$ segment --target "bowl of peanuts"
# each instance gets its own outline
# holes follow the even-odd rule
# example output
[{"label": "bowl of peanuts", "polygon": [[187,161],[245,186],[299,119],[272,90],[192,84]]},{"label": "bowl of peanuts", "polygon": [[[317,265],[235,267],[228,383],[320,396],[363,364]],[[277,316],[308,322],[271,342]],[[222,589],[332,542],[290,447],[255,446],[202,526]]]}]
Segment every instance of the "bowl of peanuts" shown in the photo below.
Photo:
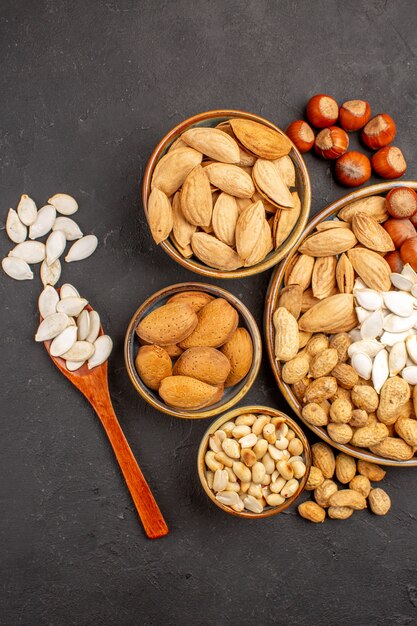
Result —
[{"label": "bowl of peanuts", "polygon": [[306,435],[297,423],[279,410],[262,406],[249,406],[238,408],[223,415],[212,423],[204,435],[199,448],[197,461],[198,473],[203,489],[212,502],[227,513],[244,518],[263,518],[278,514],[286,509],[297,499],[304,489],[311,468],[311,450]]}]

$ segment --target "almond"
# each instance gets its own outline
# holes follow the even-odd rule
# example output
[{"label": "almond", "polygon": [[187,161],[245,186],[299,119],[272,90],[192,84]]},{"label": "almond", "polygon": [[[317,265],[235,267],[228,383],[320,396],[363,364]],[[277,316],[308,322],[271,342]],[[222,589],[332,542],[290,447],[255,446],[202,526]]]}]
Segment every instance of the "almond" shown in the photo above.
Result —
[{"label": "almond", "polygon": [[196,232],[193,236],[191,242],[192,249],[197,258],[207,265],[225,271],[232,271],[242,266],[242,261],[237,253],[231,248],[212,235],[201,232]]},{"label": "almond", "polygon": [[172,242],[175,247],[184,258],[191,258],[193,255],[193,251],[191,247],[192,246],[188,244],[185,246],[181,246],[176,239],[172,231],[170,237],[170,238]]},{"label": "almond", "polygon": [[188,222],[184,216],[181,207],[181,193],[177,192],[173,197],[172,202],[173,226],[173,234],[177,243],[184,248],[190,244],[192,236],[196,230],[196,226]]},{"label": "almond", "polygon": [[296,256],[293,265],[287,275],[286,280],[286,285],[297,284],[301,286],[303,290],[307,289],[310,285],[315,261],[314,257],[303,254]]},{"label": "almond", "polygon": [[136,369],[140,377],[146,386],[154,390],[158,390],[161,382],[164,378],[172,375],[172,364],[171,359],[165,349],[156,345],[145,345],[140,347],[135,360]]},{"label": "almond", "polygon": [[244,263],[256,251],[257,242],[263,230],[265,218],[265,213],[262,201],[258,201],[244,209],[239,216],[236,227],[236,246],[237,252]]},{"label": "almond", "polygon": [[278,307],[273,316],[273,322],[275,329],[275,355],[278,360],[288,361],[296,356],[299,348],[299,334],[297,321],[293,315],[288,310],[283,307]]},{"label": "almond", "polygon": [[221,352],[228,358],[231,367],[230,372],[225,382],[225,387],[229,387],[238,384],[247,374],[252,364],[253,356],[253,346],[251,337],[248,331],[244,328],[238,327],[232,336],[221,348]]},{"label": "almond", "polygon": [[177,360],[173,369],[173,374],[176,375],[188,376],[214,386],[221,385],[224,383],[230,371],[230,362],[224,354],[215,348],[201,346],[187,349]]},{"label": "almond", "polygon": [[222,192],[217,199],[214,206],[212,220],[213,230],[217,238],[224,243],[233,247],[235,244],[235,233],[237,221],[239,216],[239,212],[236,200],[234,197]]},{"label": "almond", "polygon": [[316,258],[313,269],[311,281],[314,298],[323,299],[329,296],[334,292],[336,285],[336,276],[335,274],[337,261],[335,256],[324,256],[326,257]]},{"label": "almond", "polygon": [[201,165],[197,165],[190,173],[184,182],[181,195],[181,209],[185,218],[191,225],[208,227],[211,224],[212,212],[212,198],[210,184],[206,171]]},{"label": "almond", "polygon": [[262,159],[258,159],[255,164],[252,171],[252,175],[255,185],[260,192],[265,194],[274,203],[281,207],[294,208],[294,199],[288,187],[282,179],[276,166],[272,161]]},{"label": "almond", "polygon": [[189,304],[182,302],[173,302],[159,307],[142,319],[136,328],[136,332],[140,338],[149,343],[161,346],[178,343],[190,335],[197,326],[198,319],[196,314]]},{"label": "almond", "polygon": [[173,227],[173,217],[172,208],[169,200],[165,193],[154,187],[151,192],[148,199],[148,221],[152,235],[156,243],[158,244],[167,239]]},{"label": "almond", "polygon": [[205,167],[205,171],[212,185],[220,190],[238,198],[251,198],[255,192],[255,188],[251,178],[240,166],[218,163],[212,163]]},{"label": "almond", "polygon": [[370,197],[353,202],[348,205],[339,211],[338,218],[346,222],[352,222],[353,217],[356,213],[360,213],[368,215],[374,218],[378,223],[383,222],[389,218],[389,215],[386,209],[385,197],[381,196],[370,196]]},{"label": "almond", "polygon": [[357,240],[367,248],[375,251],[384,253],[395,250],[395,246],[388,232],[371,216],[361,213],[357,213],[353,216],[352,223],[352,228]]},{"label": "almond", "polygon": [[168,299],[167,303],[176,302],[185,302],[189,304],[196,313],[208,303],[214,300],[214,297],[208,293],[200,291],[186,291],[177,293],[172,296]]},{"label": "almond", "polygon": [[224,298],[217,298],[201,309],[198,313],[198,323],[193,331],[184,341],[180,341],[180,346],[184,349],[201,346],[205,346],[217,348],[227,342],[236,330],[238,323],[238,313]]},{"label": "almond", "polygon": [[351,317],[354,313],[354,299],[352,294],[337,294],[320,301],[302,315],[299,321],[299,329],[309,332],[324,332],[331,333],[342,332],[338,329],[346,322],[346,318]]},{"label": "almond", "polygon": [[171,376],[164,378],[159,387],[159,393],[164,402],[171,406],[186,409],[196,409],[205,407],[215,403],[221,398],[222,388],[212,386],[188,376],[177,376]]},{"label": "almond", "polygon": [[201,152],[214,160],[221,162],[234,164],[240,162],[240,151],[237,142],[228,134],[217,128],[197,127],[188,129],[181,135],[181,139],[192,148]]},{"label": "almond", "polygon": [[162,157],[158,162],[156,166],[152,177],[151,188],[157,188],[164,192],[169,197],[175,193],[181,186],[189,174],[195,167],[201,163],[202,159],[202,154],[194,149],[188,147],[184,147],[169,152]]},{"label": "almond", "polygon": [[284,135],[282,135],[275,130],[268,127],[263,124],[249,120],[238,118],[230,119],[230,124],[235,135],[239,142],[250,152],[264,159],[277,159],[288,154],[292,147],[291,141]]},{"label": "almond", "polygon": [[344,253],[339,256],[336,267],[336,282],[340,293],[352,293],[354,285],[355,276],[353,267],[349,259],[345,253]]},{"label": "almond", "polygon": [[290,209],[286,209],[281,211],[277,211],[275,215],[273,235],[275,250],[288,238],[299,218],[301,211],[301,202],[297,192],[292,192],[294,207]]},{"label": "almond", "polygon": [[244,263],[246,267],[255,265],[261,262],[269,253],[273,249],[273,245],[271,233],[267,220],[264,217],[263,222],[262,229],[255,246],[252,252],[246,259]]},{"label": "almond", "polygon": [[325,257],[340,254],[349,250],[355,246],[357,242],[357,240],[354,234],[350,229],[329,230],[315,233],[307,238],[299,248],[299,253],[306,254],[316,257]]},{"label": "almond", "polygon": [[297,319],[299,318],[301,310],[303,291],[301,285],[297,284],[291,284],[282,289],[279,295],[278,302],[278,307],[284,307]]},{"label": "almond", "polygon": [[277,168],[280,175],[285,184],[289,187],[295,187],[296,183],[296,173],[294,163],[289,155],[286,155],[278,159],[274,160],[274,164]]}]

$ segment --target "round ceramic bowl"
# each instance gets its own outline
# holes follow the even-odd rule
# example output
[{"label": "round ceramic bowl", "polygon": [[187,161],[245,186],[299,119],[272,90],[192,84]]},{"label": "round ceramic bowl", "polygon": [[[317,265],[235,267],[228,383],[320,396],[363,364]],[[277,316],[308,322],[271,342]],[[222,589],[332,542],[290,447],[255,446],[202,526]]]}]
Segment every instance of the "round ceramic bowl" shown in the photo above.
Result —
[{"label": "round ceramic bowl", "polygon": [[[294,144],[290,152],[296,171],[296,189],[301,199],[301,211],[300,216],[292,232],[279,248],[269,253],[265,259],[256,265],[231,271],[222,271],[209,267],[194,257],[187,259],[182,256],[168,238],[159,245],[168,254],[177,262],[188,269],[199,274],[215,278],[241,278],[259,273],[273,266],[283,259],[299,238],[308,220],[311,202],[311,189],[309,175],[304,160]],[[236,117],[243,118],[261,123],[284,135],[282,130],[263,118],[253,114],[236,110],[215,110],[202,113],[189,118],[173,128],[157,145],[148,162],[145,172],[142,185],[142,197],[145,214],[148,220],[148,199],[151,189],[151,181],[156,164],[182,132],[191,127],[200,126],[206,126],[215,127],[220,123]]]},{"label": "round ceramic bowl", "polygon": [[[125,363],[130,378],[134,386],[141,396],[152,406],[158,410],[170,415],[180,418],[193,419],[213,417],[223,411],[229,409],[244,397],[251,387],[258,373],[262,356],[262,341],[258,327],[251,313],[241,301],[229,292],[219,287],[206,284],[188,282],[172,285],[159,291],[146,300],[137,310],[130,321],[125,337],[124,350]],[[239,326],[244,326],[251,336],[253,347],[253,360],[249,371],[241,382],[232,387],[225,388],[223,396],[217,403],[200,409],[190,410],[173,407],[166,404],[157,393],[146,386],[138,375],[135,365],[135,359],[140,343],[135,331],[140,321],[153,310],[166,303],[167,300],[175,294],[183,291],[203,291],[215,297],[225,298],[239,313]]]},{"label": "round ceramic bowl", "polygon": [[316,427],[304,421],[302,417],[302,406],[289,385],[282,380],[281,373],[282,368],[280,363],[275,357],[274,349],[275,333],[273,322],[273,314],[277,307],[277,303],[281,290],[284,286],[285,276],[294,255],[302,243],[312,232],[319,223],[335,217],[339,210],[352,202],[369,196],[385,194],[394,187],[407,186],[417,190],[417,181],[397,181],[377,184],[353,192],[336,201],[312,218],[297,244],[283,262],[278,267],[271,278],[266,298],[264,317],[264,330],[268,356],[275,378],[282,393],[289,405],[298,416],[315,434],[330,445],[351,456],[368,461],[389,466],[417,466],[417,458],[405,461],[397,461],[378,456],[369,451],[346,444],[340,444],[333,441],[323,427]]},{"label": "round ceramic bowl", "polygon": [[[205,433],[201,441],[198,452],[197,461],[197,468],[200,481],[205,492],[213,503],[227,513],[241,518],[252,519],[264,518],[279,514],[293,504],[303,491],[310,471],[312,460],[310,445],[304,432],[296,422],[284,413],[278,410],[262,406],[256,405],[252,406],[240,407],[221,416],[211,424]],[[246,413],[270,415],[272,417],[279,417],[284,418],[289,427],[293,429],[297,436],[303,443],[306,468],[306,472],[300,481],[299,488],[293,496],[285,500],[282,505],[274,507],[266,507],[262,513],[252,513],[248,511],[237,512],[216,500],[215,494],[209,487],[207,483],[205,471],[205,455],[208,449],[209,438],[224,424],[228,421],[236,419],[238,416]]]}]

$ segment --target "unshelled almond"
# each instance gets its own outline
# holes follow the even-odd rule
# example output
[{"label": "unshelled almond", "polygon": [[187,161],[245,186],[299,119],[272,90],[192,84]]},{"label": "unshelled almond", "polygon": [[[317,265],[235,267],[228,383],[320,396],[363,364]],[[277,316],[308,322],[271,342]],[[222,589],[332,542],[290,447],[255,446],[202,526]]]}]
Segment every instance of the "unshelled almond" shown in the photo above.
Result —
[{"label": "unshelled almond", "polygon": [[164,378],[172,374],[172,361],[165,349],[156,345],[145,345],[140,347],[137,355],[135,361],[136,368],[140,377],[145,384],[145,385],[154,390],[158,390],[161,382]]},{"label": "unshelled almond", "polygon": [[355,246],[357,242],[357,240],[354,234],[350,229],[343,228],[341,229],[317,232],[307,238],[299,248],[299,253],[310,255],[314,257],[322,257],[340,254],[349,250]]},{"label": "unshelled almond", "polygon": [[323,256],[325,257],[316,258],[312,274],[311,284],[314,297],[315,297],[321,300],[333,294],[336,284],[336,276],[335,274],[337,261],[335,256]]},{"label": "unshelled almond", "polygon": [[371,216],[361,213],[357,213],[353,216],[352,223],[352,229],[358,241],[367,248],[379,252],[384,253],[395,250],[395,246],[388,232]]},{"label": "unshelled almond", "polygon": [[340,220],[351,223],[355,214],[359,213],[371,216],[379,223],[385,221],[390,217],[386,209],[386,204],[384,196],[370,196],[370,197],[352,202],[337,213]]},{"label": "unshelled almond", "polygon": [[225,382],[225,387],[233,386],[241,381],[247,374],[252,364],[253,356],[253,345],[251,337],[249,333],[245,328],[238,327],[231,337],[220,349],[223,354],[227,357],[230,363],[230,372]]},{"label": "unshelled almond", "polygon": [[[347,318],[354,313],[354,299],[352,294],[338,294],[320,301],[302,315],[299,321],[299,329],[310,332],[326,332],[331,333],[338,332],[337,329],[345,323]],[[352,323],[355,325],[355,321]]]},{"label": "unshelled almond", "polygon": [[187,409],[195,409],[202,408],[211,404],[220,399],[222,391],[222,387],[216,387],[197,380],[194,378],[186,376],[170,376],[163,379],[159,387],[159,394],[166,404],[176,407]]},{"label": "unshelled almond", "polygon": [[216,348],[221,346],[231,338],[237,327],[238,323],[238,313],[224,298],[216,298],[201,309],[197,314],[198,322],[193,332],[186,337],[183,341],[178,342],[183,349],[194,347],[205,346]]},{"label": "unshelled almond", "polygon": [[196,313],[200,310],[207,304],[213,300],[214,300],[214,297],[208,293],[200,291],[191,291],[186,291],[177,293],[172,296],[168,299],[167,303],[176,302],[184,302],[191,306],[191,307]]},{"label": "unshelled almond", "polygon": [[380,291],[389,291],[391,287],[391,278],[390,280],[391,269],[386,260],[376,252],[363,247],[356,247],[348,251],[348,257],[351,262],[354,269],[368,288]]},{"label": "unshelled almond", "polygon": [[139,337],[148,343],[164,346],[178,343],[190,335],[197,326],[198,319],[196,313],[187,302],[172,302],[157,308],[140,321],[137,327],[136,331]]},{"label": "unshelled almond", "polygon": [[224,384],[227,377],[230,371],[230,362],[224,354],[215,348],[204,346],[200,346],[186,349],[176,362],[173,369],[173,375],[189,376],[206,383],[215,386]]}]

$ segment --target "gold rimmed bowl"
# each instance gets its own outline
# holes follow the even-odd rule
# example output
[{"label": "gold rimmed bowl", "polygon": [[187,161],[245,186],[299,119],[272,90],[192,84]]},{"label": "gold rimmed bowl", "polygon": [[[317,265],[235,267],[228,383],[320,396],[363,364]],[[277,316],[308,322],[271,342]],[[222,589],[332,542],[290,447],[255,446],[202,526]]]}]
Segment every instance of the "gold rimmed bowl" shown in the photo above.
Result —
[{"label": "gold rimmed bowl", "polygon": [[[307,437],[301,427],[294,420],[284,413],[276,409],[257,405],[252,406],[240,407],[221,416],[211,424],[203,436],[199,448],[197,458],[197,465],[198,475],[202,486],[206,494],[214,504],[225,512],[235,516],[247,519],[255,519],[271,517],[284,511],[295,502],[304,490],[310,470],[312,461],[311,450]],[[283,503],[279,506],[268,506],[260,513],[254,513],[245,510],[241,512],[234,511],[231,507],[223,504],[216,499],[215,494],[209,486],[206,478],[205,455],[208,450],[209,440],[211,436],[227,422],[235,419],[241,415],[250,413],[258,415],[261,414],[282,418],[285,422],[296,434],[303,444],[304,448],[304,460],[306,467],[306,471],[304,475],[300,480],[299,487],[295,493]]]},{"label": "gold rimmed bowl", "polygon": [[296,245],[282,263],[278,266],[271,279],[266,298],[264,316],[264,331],[268,357],[277,383],[284,397],[297,416],[319,437],[330,445],[347,454],[356,458],[389,466],[399,466],[404,467],[417,466],[417,458],[401,461],[384,458],[369,451],[346,444],[337,443],[330,438],[325,428],[311,425],[302,419],[302,406],[290,386],[282,380],[282,367],[280,363],[275,357],[274,345],[275,339],[275,331],[273,323],[273,314],[277,307],[278,298],[284,285],[285,277],[294,256],[306,238],[313,232],[317,225],[326,220],[334,219],[339,211],[350,203],[375,195],[385,195],[394,187],[406,186],[417,190],[417,181],[396,181],[377,184],[353,192],[336,201],[312,218]]},{"label": "gold rimmed bowl", "polygon": [[[262,356],[262,342],[259,330],[254,318],[248,309],[239,299],[229,292],[217,286],[199,283],[189,282],[172,285],[164,288],[151,296],[137,309],[130,322],[125,336],[124,351],[125,362],[129,377],[138,393],[152,406],[159,411],[178,418],[195,419],[212,417],[232,407],[244,397],[254,382],[258,373]],[[136,333],[136,329],[141,320],[152,311],[166,303],[168,299],[174,295],[186,291],[201,291],[209,294],[217,298],[223,298],[238,311],[239,319],[238,326],[246,328],[252,340],[253,348],[253,358],[251,366],[244,379],[232,387],[225,388],[222,398],[214,404],[203,408],[192,410],[179,408],[167,405],[162,399],[157,392],[147,387],[141,379],[135,367],[135,359],[140,346],[139,340]]]},{"label": "gold rimmed bowl", "polygon": [[[299,218],[291,233],[278,249],[271,252],[259,263],[253,266],[240,268],[233,271],[223,271],[207,266],[195,257],[184,258],[174,245],[169,238],[158,245],[179,264],[196,273],[214,278],[240,278],[257,274],[275,265],[288,254],[299,238],[308,221],[311,202],[311,188],[309,176],[305,162],[294,144],[289,155],[294,163],[296,174],[296,190],[301,200],[301,210]],[[269,121],[257,115],[237,110],[214,110],[198,114],[183,121],[166,134],[158,144],[152,154],[147,164],[142,185],[142,199],[145,215],[148,220],[148,200],[151,190],[151,181],[156,165],[160,159],[185,130],[195,126],[214,127],[233,118],[242,118],[261,123],[283,135],[283,131]]]}]

